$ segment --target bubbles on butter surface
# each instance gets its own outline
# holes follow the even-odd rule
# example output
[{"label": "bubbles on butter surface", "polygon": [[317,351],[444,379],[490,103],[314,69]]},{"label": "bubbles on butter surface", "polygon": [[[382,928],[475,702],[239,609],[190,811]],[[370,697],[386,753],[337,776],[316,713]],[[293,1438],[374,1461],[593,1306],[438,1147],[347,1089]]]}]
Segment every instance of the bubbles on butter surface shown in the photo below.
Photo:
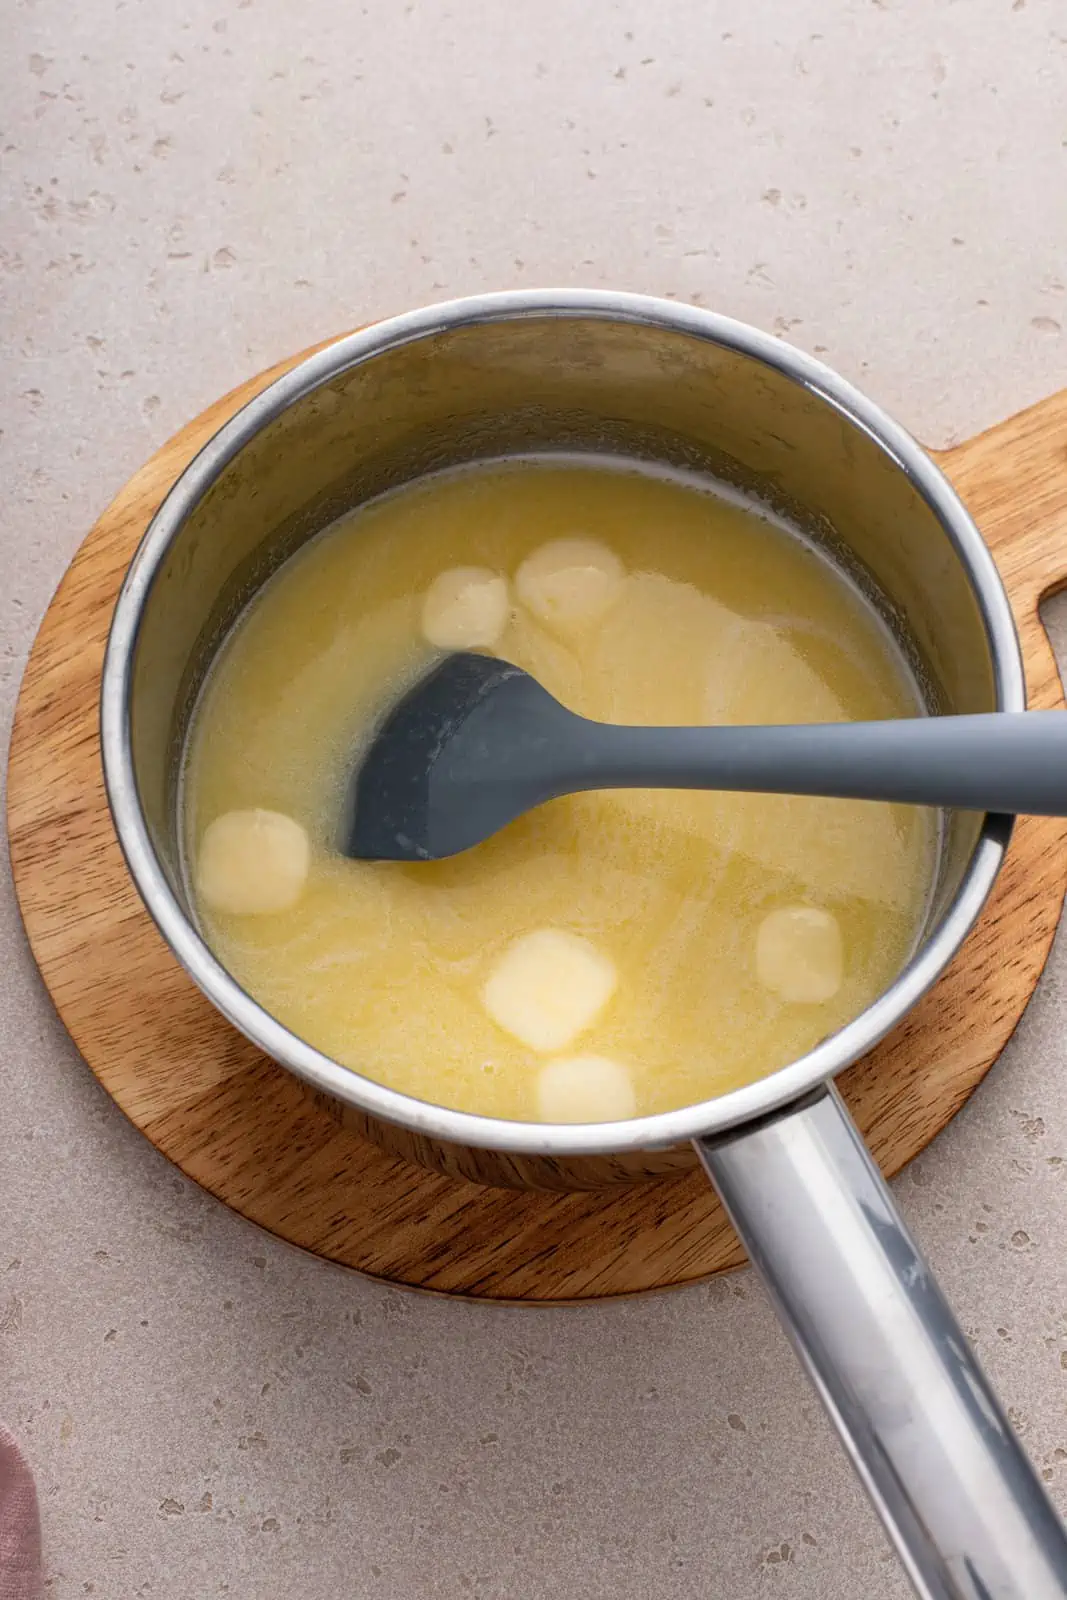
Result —
[{"label": "bubbles on butter surface", "polygon": [[487,567],[461,566],[442,571],[432,582],[423,599],[421,618],[421,629],[426,640],[442,649],[460,650],[494,646],[504,629],[508,613],[508,586],[505,578]]},{"label": "bubbles on butter surface", "polygon": [[214,819],[205,829],[196,858],[195,885],[197,892],[211,909],[230,914],[249,915],[283,912],[295,905],[301,896],[310,869],[310,845],[305,829],[289,816],[267,809],[232,810]]},{"label": "bubbles on butter surface", "polygon": [[483,990],[483,1004],[495,1023],[533,1050],[546,1053],[563,1049],[591,1025],[613,996],[618,979],[613,961],[587,939],[563,929],[543,928],[514,939],[498,961]]},{"label": "bubbles on butter surface", "polygon": [[761,921],[756,938],[756,963],[759,980],[768,989],[787,1002],[813,1004],[828,1002],[839,991],[843,978],[843,948],[839,924],[835,916],[824,909],[807,906],[793,906],[773,911]]},{"label": "bubbles on butter surface", "polygon": [[537,1111],[542,1122],[585,1123],[625,1120],[637,1115],[637,1099],[630,1072],[620,1062],[601,1056],[587,1055],[552,1060],[541,1069],[537,1082]]}]

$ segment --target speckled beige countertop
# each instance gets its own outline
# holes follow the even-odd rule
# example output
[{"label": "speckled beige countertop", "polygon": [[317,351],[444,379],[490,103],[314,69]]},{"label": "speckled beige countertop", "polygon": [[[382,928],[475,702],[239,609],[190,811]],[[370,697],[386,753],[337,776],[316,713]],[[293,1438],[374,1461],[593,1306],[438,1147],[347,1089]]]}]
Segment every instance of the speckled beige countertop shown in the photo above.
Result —
[{"label": "speckled beige countertop", "polygon": [[[5,218],[0,233],[2,524],[0,558],[0,742],[34,630],[61,571],[95,515],[145,456],[213,397],[281,355],[368,318],[452,294],[522,284],[614,285],[688,298],[778,331],[841,369],[932,444],[954,441],[1067,383],[1067,20],[1062,0],[454,0],[166,0],[15,0],[7,7],[0,107]],[[193,1187],[124,1122],[79,1060],[37,982],[5,877],[0,892],[0,1412],[31,1454],[41,1492],[50,1597],[260,1600],[714,1597],[718,1600],[903,1600],[907,1588],[752,1275],[645,1303],[542,1313],[449,1304],[389,1291],[277,1245]],[[1067,1503],[1067,959],[1061,949],[1013,1045],[965,1113],[898,1183],[900,1201],[1061,1506]],[[1053,611],[1059,644],[1067,646],[1067,607]]]}]

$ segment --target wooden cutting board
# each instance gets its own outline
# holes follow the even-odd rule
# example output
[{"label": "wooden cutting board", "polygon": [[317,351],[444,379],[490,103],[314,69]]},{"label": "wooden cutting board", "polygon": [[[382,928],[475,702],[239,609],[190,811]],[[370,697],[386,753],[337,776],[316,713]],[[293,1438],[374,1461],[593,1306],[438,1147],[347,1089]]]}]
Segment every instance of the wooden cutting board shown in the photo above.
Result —
[{"label": "wooden cutting board", "polygon": [[[692,1283],[744,1259],[712,1192],[697,1175],[592,1193],[550,1194],[484,1188],[412,1167],[337,1126],[296,1081],[231,1029],[181,972],[154,929],[126,874],[105,804],[96,724],[99,677],[111,611],[127,564],[158,503],[192,457],[231,414],[294,362],[288,361],[233,391],[181,431],[136,474],[88,534],[49,607],[30,656],[17,708],[9,766],[8,821],[15,886],[30,943],[56,1007],[93,1072],[130,1119],[183,1171],[241,1214],[298,1246],[383,1280],[459,1296],[542,1303],[611,1297]],[[889,1039],[838,1081],[885,1173],[893,1174],[925,1147],[954,1115],[994,1063],[1027,1004],[1048,955],[1067,886],[1067,825],[1057,819],[1023,819],[983,920],[944,979]],[[983,529],[1009,589],[1023,645],[1032,706],[1062,707],[1064,694],[1037,610],[1041,599],[1067,583],[1067,390],[939,458]]]}]

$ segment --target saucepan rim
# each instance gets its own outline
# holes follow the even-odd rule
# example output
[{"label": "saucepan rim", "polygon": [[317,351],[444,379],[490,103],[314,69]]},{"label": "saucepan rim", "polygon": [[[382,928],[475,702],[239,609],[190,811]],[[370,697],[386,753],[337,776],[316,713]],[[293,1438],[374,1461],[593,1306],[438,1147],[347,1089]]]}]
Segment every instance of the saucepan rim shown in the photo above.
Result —
[{"label": "saucepan rim", "polygon": [[899,1022],[936,980],[960,947],[992,888],[1011,832],[1008,818],[987,817],[959,887],[940,923],[886,991],[858,1017],[799,1059],[748,1085],[682,1108],[622,1122],[586,1125],[541,1124],[484,1117],[417,1100],[344,1067],[291,1032],[240,987],[213,955],[173,892],[152,843],[135,780],[131,726],[132,667],[146,601],[168,551],[194,508],[240,450],[293,403],[345,371],[405,344],[465,326],[504,320],[548,318],[599,319],[671,330],[746,355],[800,384],[868,435],[908,479],[936,515],[969,577],[989,643],[998,709],[1025,709],[1024,671],[1011,609],[993,560],[968,512],[934,462],[906,431],[845,380],[814,358],[748,325],[702,308],[642,295],[600,290],[546,289],[478,295],[414,310],[356,332],[303,360],[249,402],[213,436],[179,478],[153,518],[126,575],[112,618],[101,685],[101,745],[106,789],[115,829],[133,881],[165,940],[184,969],[225,1018],[263,1051],[311,1085],[369,1114],[434,1139],[506,1152],[560,1157],[664,1148],[765,1117],[801,1097],[867,1052]]}]

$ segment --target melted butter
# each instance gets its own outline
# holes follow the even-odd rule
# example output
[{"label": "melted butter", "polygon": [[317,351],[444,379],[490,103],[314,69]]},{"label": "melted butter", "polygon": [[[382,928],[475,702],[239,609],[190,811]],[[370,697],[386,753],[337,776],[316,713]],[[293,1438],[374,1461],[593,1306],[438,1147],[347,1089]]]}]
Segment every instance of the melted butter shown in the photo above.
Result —
[{"label": "melted butter", "polygon": [[[535,1120],[546,1061],[493,1019],[483,1000],[488,980],[514,942],[541,928],[583,937],[615,965],[615,992],[569,1051],[624,1067],[640,1114],[678,1107],[754,1080],[800,1055],[862,1011],[891,981],[908,955],[920,924],[936,848],[934,819],[916,808],[799,798],[641,791],[589,794],[551,803],[460,858],[424,865],[350,863],[335,852],[343,796],[356,752],[386,705],[436,657],[419,630],[425,596],[441,573],[456,566],[486,568],[509,580],[509,611],[494,652],[523,666],[573,710],[604,720],[647,724],[850,720],[915,715],[920,699],[899,652],[871,607],[819,552],[763,515],[679,476],[547,458],[486,465],[419,483],[352,513],[286,563],[239,622],[204,690],[190,743],[185,784],[186,850],[194,870],[207,825],[227,812],[263,808],[295,819],[311,837],[310,869],[301,899],[283,911],[241,916],[198,903],[204,935],[234,978],[291,1030],[352,1069],[419,1098],[488,1115]],[[516,597],[516,569],[548,540],[597,540],[622,562],[625,575],[607,610],[587,625],[555,633]],[[781,969],[781,928],[836,925],[834,981],[808,984],[817,1001],[791,1001],[797,983],[760,981],[760,930],[772,914],[800,906],[826,915],[778,919],[774,958]]]}]

